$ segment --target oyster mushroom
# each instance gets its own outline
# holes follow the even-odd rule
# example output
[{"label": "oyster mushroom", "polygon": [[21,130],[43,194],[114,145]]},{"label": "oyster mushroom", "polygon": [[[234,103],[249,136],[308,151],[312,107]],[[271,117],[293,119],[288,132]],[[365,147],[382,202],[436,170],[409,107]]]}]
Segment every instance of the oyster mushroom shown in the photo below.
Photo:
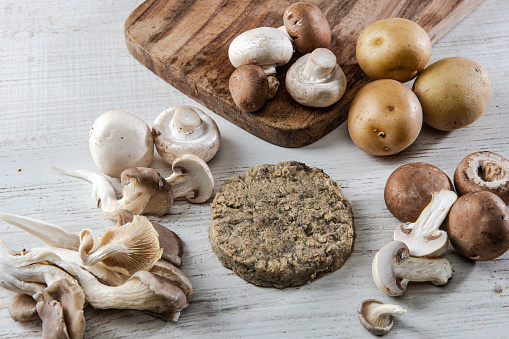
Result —
[{"label": "oyster mushroom", "polygon": [[422,282],[429,281],[436,285],[445,285],[452,276],[452,267],[449,261],[444,258],[426,258],[410,257],[408,248],[402,241],[392,241],[380,249],[376,254],[372,263],[372,275],[376,285],[384,293],[391,296],[398,296],[403,295],[406,290],[407,285],[409,281]]},{"label": "oyster mushroom", "polygon": [[267,100],[273,98],[279,86],[279,82],[276,77],[266,75],[262,68],[256,65],[242,65],[235,70],[230,77],[229,82],[229,87],[230,93],[235,103],[242,111],[251,112],[257,111],[265,104]]},{"label": "oyster mushroom", "polygon": [[387,304],[375,299],[362,300],[357,309],[358,317],[363,327],[371,333],[377,335],[385,335],[391,330],[394,324],[393,316],[401,316],[407,312],[400,306],[392,304]]},{"label": "oyster mushroom", "polygon": [[220,132],[214,120],[198,108],[189,106],[178,106],[174,107],[170,107],[157,116],[152,126],[152,134],[157,151],[163,160],[171,165],[176,158],[185,154],[193,154],[201,158],[206,162],[212,159],[219,149],[220,143]]},{"label": "oyster mushroom", "polygon": [[292,98],[302,105],[313,107],[327,107],[337,102],[343,95],[346,89],[346,78],[342,70],[336,62],[336,57],[330,50],[323,48],[317,48],[312,53],[304,55],[300,58],[291,66],[286,75],[286,87]]},{"label": "oyster mushroom", "polygon": [[88,140],[91,154],[95,164],[101,172],[111,177],[118,177],[125,169],[135,167],[147,167],[152,160],[154,151],[154,144],[151,131],[147,124],[140,118],[130,113],[118,110],[112,110],[104,113],[97,118],[90,129]]},{"label": "oyster mushroom", "polygon": [[395,228],[394,235],[394,240],[398,240],[404,243],[409,247],[409,255],[419,257],[438,257],[444,254],[449,243],[447,233],[439,229],[448,214],[450,209],[458,197],[455,192],[446,190],[432,193],[432,198],[430,203],[423,211],[415,223],[404,223]]},{"label": "oyster mushroom", "polygon": [[203,160],[196,156],[191,154],[187,154],[175,159],[172,165],[173,174],[165,180],[170,184],[174,199],[180,199],[184,198],[193,203],[202,203],[207,201],[212,195],[214,188],[214,181],[209,168]]},{"label": "oyster mushroom", "polygon": [[54,170],[67,175],[87,180],[93,184],[92,194],[93,198],[97,205],[107,217],[116,220],[118,217],[118,210],[125,209],[137,214],[142,214],[163,215],[169,212],[173,204],[173,197],[170,186],[167,182],[159,173],[152,169],[140,167],[128,169],[121,173],[122,193],[122,198],[117,200],[114,188],[110,180],[98,174],[84,170],[77,170],[73,171],[61,169],[56,167],[50,167]]},{"label": "oyster mushroom", "polygon": [[509,204],[509,160],[496,153],[487,151],[474,152],[463,159],[455,171],[454,176],[454,183],[457,191],[460,196],[468,193],[480,191],[488,191],[497,195],[503,200],[506,205]]},{"label": "oyster mushroom", "polygon": [[37,302],[35,300],[32,296],[22,293],[17,293],[14,297],[9,305],[9,315],[13,321],[23,323],[32,321],[38,318],[36,307]]},{"label": "oyster mushroom", "polygon": [[298,51],[304,54],[310,53],[317,48],[328,48],[331,41],[331,30],[325,14],[314,4],[307,2],[298,2],[289,6],[285,11],[283,17],[284,27],[289,36],[290,36]]}]

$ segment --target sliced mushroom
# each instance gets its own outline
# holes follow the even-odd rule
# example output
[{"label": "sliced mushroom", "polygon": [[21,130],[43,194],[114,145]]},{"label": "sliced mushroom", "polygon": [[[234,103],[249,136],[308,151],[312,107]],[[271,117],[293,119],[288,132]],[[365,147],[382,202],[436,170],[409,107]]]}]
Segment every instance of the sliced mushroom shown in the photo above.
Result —
[{"label": "sliced mushroom", "polygon": [[220,143],[220,133],[215,121],[201,110],[195,107],[187,106],[177,106],[168,108],[160,114],[155,120],[152,127],[152,133],[157,152],[165,162],[172,164],[175,159],[185,154],[193,154],[201,158],[206,162],[212,159],[219,149]]},{"label": "sliced mushroom", "polygon": [[22,293],[17,293],[12,300],[9,306],[9,315],[13,321],[23,323],[32,321],[39,318],[37,314],[36,305],[37,303],[33,297],[29,295]]},{"label": "sliced mushroom", "polygon": [[285,11],[283,16],[284,26],[296,47],[298,51],[304,54],[309,53],[318,48],[328,48],[331,41],[331,30],[325,14],[314,4],[307,2],[298,2],[289,6]]},{"label": "sliced mushroom", "polygon": [[407,285],[409,281],[422,282],[429,281],[436,285],[445,285],[452,276],[452,267],[449,261],[444,258],[422,258],[410,257],[408,248],[403,242],[397,241],[392,241],[380,249],[375,256],[372,265],[372,275],[376,285],[384,293],[391,296],[398,296],[403,295],[406,290]]},{"label": "sliced mushroom", "polygon": [[394,234],[394,240],[398,240],[404,243],[409,247],[409,255],[419,257],[430,257],[430,258],[442,256],[445,252],[449,243],[447,233],[439,229],[457,198],[456,192],[447,190],[432,193],[432,198],[430,203],[423,211],[415,223],[405,223],[396,227]]},{"label": "sliced mushroom", "polygon": [[187,154],[175,159],[172,166],[173,173],[170,177],[166,178],[167,182],[170,184],[174,199],[180,199],[184,198],[193,203],[202,203],[207,201],[212,195],[214,188],[214,181],[209,168],[205,162],[195,155]]},{"label": "sliced mushroom", "polygon": [[327,107],[337,102],[343,95],[346,89],[346,78],[340,67],[336,62],[336,57],[330,50],[323,48],[317,48],[312,53],[304,55],[300,58],[291,66],[286,75],[286,87],[292,98],[302,105],[313,107]]},{"label": "sliced mushroom", "polygon": [[173,198],[170,186],[159,173],[152,169],[139,167],[125,170],[121,175],[122,189],[122,197],[119,201],[117,199],[113,185],[110,180],[98,174],[84,170],[69,171],[54,167],[52,169],[67,175],[87,180],[93,184],[92,194],[93,198],[97,205],[107,217],[116,220],[120,209],[125,209],[137,214],[143,214],[162,215],[169,212],[173,204]]},{"label": "sliced mushroom", "polygon": [[147,124],[140,118],[130,113],[118,110],[112,110],[104,113],[97,118],[90,129],[89,138],[89,145],[93,160],[100,171],[105,174],[112,177],[117,177],[126,169],[134,167],[147,167],[152,160],[154,151],[154,144],[151,131]]},{"label": "sliced mushroom", "polygon": [[506,205],[509,204],[509,160],[496,153],[487,151],[483,151],[470,154],[461,161],[454,174],[454,183],[457,191],[460,196],[468,193],[480,191],[487,191],[496,194],[503,200]]},{"label": "sliced mushroom", "polygon": [[407,312],[401,306],[392,304],[387,304],[375,299],[368,299],[362,301],[359,305],[357,311],[359,319],[363,327],[371,333],[377,335],[385,335],[393,328],[394,322],[393,316],[401,316]]},{"label": "sliced mushroom", "polygon": [[253,112],[258,110],[263,107],[267,100],[274,97],[279,86],[279,82],[276,77],[266,75],[262,68],[256,65],[242,65],[235,70],[230,77],[229,82],[229,87],[230,93],[235,103],[242,111]]},{"label": "sliced mushroom", "polygon": [[228,53],[230,61],[235,68],[245,65],[251,64],[260,66],[268,75],[276,75],[276,67],[281,66],[289,62],[293,54],[293,48],[292,43],[287,35],[276,28],[270,27],[260,27],[242,33],[235,38],[231,43],[229,47]]},{"label": "sliced mushroom", "polygon": [[107,229],[102,235],[99,242],[91,231],[86,229],[81,232],[81,243],[79,249],[80,258],[83,264],[87,266],[96,264],[102,262],[109,267],[119,272],[131,275],[139,270],[150,270],[154,264],[161,258],[163,249],[160,249],[158,235],[151,222],[146,217],[135,215],[133,221],[121,226]]}]

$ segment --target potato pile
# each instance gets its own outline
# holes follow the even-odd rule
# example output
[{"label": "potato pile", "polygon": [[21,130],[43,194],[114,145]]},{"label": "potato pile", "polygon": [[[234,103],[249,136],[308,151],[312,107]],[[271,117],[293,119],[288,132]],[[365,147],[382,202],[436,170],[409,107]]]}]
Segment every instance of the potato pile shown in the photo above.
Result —
[{"label": "potato pile", "polygon": [[[491,98],[492,86],[489,74],[483,67],[473,60],[462,57],[451,57],[440,60],[426,67],[431,55],[431,42],[425,30],[413,21],[400,18],[392,18],[378,21],[364,28],[357,39],[356,54],[359,65],[364,72],[374,80],[359,91],[353,100],[348,114],[348,129],[353,142],[364,151],[373,155],[382,156],[395,154],[405,149],[413,143],[419,134],[423,121],[435,129],[446,131],[451,131],[470,125],[478,119],[486,109]],[[416,78],[411,90],[402,84]]]}]

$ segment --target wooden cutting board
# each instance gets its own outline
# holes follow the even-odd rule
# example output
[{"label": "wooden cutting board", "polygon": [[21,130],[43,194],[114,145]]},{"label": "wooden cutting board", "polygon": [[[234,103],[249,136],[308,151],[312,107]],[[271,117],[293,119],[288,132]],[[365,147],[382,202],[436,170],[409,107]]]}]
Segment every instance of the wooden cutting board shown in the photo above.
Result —
[{"label": "wooden cutting board", "polygon": [[339,102],[329,108],[310,108],[297,104],[286,91],[284,78],[287,67],[301,55],[297,52],[289,64],[278,69],[278,78],[281,84],[275,98],[269,101],[261,110],[254,113],[246,113],[237,109],[229,93],[228,86],[229,78],[234,69],[228,58],[228,48],[231,41],[242,32],[253,28],[265,26],[278,27],[282,25],[282,17],[286,8],[295,1],[275,0],[147,0],[133,11],[124,24],[127,48],[136,59],[170,84],[226,119],[253,134],[271,143],[285,147],[300,147],[314,142],[334,129],[346,120],[350,103],[357,91],[370,80],[358,66],[355,56],[356,39],[363,28],[376,20],[393,17],[402,17],[415,21],[425,29],[434,43],[478,5],[483,0],[357,0],[320,0],[312,1],[327,15],[332,31],[332,40],[330,48],[335,54],[347,78],[347,91]]}]

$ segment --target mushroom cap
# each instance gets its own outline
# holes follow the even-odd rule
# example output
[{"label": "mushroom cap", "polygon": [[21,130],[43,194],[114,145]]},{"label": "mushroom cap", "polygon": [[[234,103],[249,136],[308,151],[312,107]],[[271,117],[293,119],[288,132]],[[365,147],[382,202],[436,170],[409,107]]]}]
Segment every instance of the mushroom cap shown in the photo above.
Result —
[{"label": "mushroom cap", "polygon": [[486,151],[479,151],[471,154],[465,157],[460,163],[454,173],[454,184],[459,195],[463,195],[471,192],[484,191],[488,191],[497,195],[503,200],[505,204],[509,204],[509,160],[502,156],[494,152]]},{"label": "mushroom cap", "polygon": [[170,281],[182,290],[186,296],[187,301],[189,302],[193,295],[193,288],[191,283],[189,279],[182,271],[172,264],[164,260],[160,260],[156,262],[150,272],[156,275],[164,278]]},{"label": "mushroom cap", "polygon": [[403,260],[409,256],[409,249],[402,241],[391,241],[380,249],[375,256],[372,263],[372,276],[377,287],[384,293],[391,296],[396,296],[403,295],[406,290],[406,285],[404,281],[396,276],[392,268],[400,261]]},{"label": "mushroom cap", "polygon": [[393,314],[401,315],[407,312],[400,307],[396,305],[387,305],[380,301],[375,299],[366,299],[361,302],[358,306],[357,310],[358,318],[362,325],[367,330],[371,333],[377,335],[384,335],[388,333],[392,328],[394,324],[394,319],[392,315],[384,316],[380,317],[374,316],[377,312],[377,308],[381,306],[387,306],[391,308],[391,311],[396,312]]},{"label": "mushroom cap", "polygon": [[[199,157],[205,161],[212,159],[219,149],[221,139],[219,130],[214,120],[200,109],[190,106],[174,106],[168,108],[157,116],[152,126],[152,133],[157,152],[165,162],[172,164],[175,159],[180,156],[186,154],[193,154]],[[189,133],[181,133],[172,126],[175,116],[181,112],[183,116],[191,114],[200,118],[201,122],[195,130]]]},{"label": "mushroom cap", "polygon": [[191,185],[193,188],[190,194],[184,197],[189,201],[195,203],[202,203],[208,200],[212,196],[214,188],[214,180],[209,168],[203,160],[192,154],[187,154],[178,158],[173,162],[172,169],[174,173],[186,174],[186,186]]},{"label": "mushroom cap", "polygon": [[[327,107],[337,102],[343,95],[346,89],[346,77],[339,65],[335,61],[336,57],[329,51],[325,49],[318,49],[311,53],[307,54],[299,58],[288,70],[286,76],[286,87],[292,98],[302,105],[313,107]],[[332,70],[325,78],[319,79],[307,79],[302,76],[302,70],[306,65],[309,58],[314,57],[313,53],[320,52],[328,53],[324,51],[328,51],[334,59]],[[325,59],[331,58],[317,58],[316,62],[319,63]]]},{"label": "mushroom cap", "polygon": [[253,64],[261,66],[262,68],[269,67],[275,67],[283,65],[289,62],[293,54],[293,48],[292,43],[286,34],[276,28],[270,27],[259,27],[242,33],[235,38],[230,44],[228,52],[229,58],[233,66],[237,68],[243,65]]},{"label": "mushroom cap", "polygon": [[292,39],[298,51],[304,54],[312,52],[315,48],[328,48],[331,41],[331,30],[325,14],[314,4],[307,2],[298,2],[289,6],[284,12],[283,19],[286,30]]},{"label": "mushroom cap", "polygon": [[442,170],[435,166],[427,163],[419,162],[414,162],[403,165],[399,167],[391,174],[387,180],[384,191],[384,198],[386,205],[389,210],[396,218],[402,222],[415,222],[424,209],[431,201],[432,193],[442,190],[449,190],[454,191],[453,185],[450,179]]},{"label": "mushroom cap", "polygon": [[446,229],[451,243],[456,251],[463,256],[472,260],[481,261],[492,260],[504,254],[509,248],[509,211],[503,200],[495,194],[485,191],[468,193],[460,197],[452,207],[446,220]]},{"label": "mushroom cap", "polygon": [[269,92],[269,85],[267,76],[261,67],[254,65],[242,65],[235,70],[230,77],[229,82],[229,87],[230,93],[235,103],[242,111],[251,112],[259,110],[266,103]]},{"label": "mushroom cap", "polygon": [[147,124],[140,118],[127,112],[118,110],[112,110],[104,113],[97,118],[90,129],[88,140],[91,154],[95,164],[101,172],[111,177],[118,177],[125,169],[133,167],[147,167],[152,161],[154,150],[154,144],[151,131]]},{"label": "mushroom cap", "polygon": [[17,293],[11,301],[9,305],[9,315],[13,321],[22,323],[27,322],[34,320],[38,318],[36,307],[36,302],[33,297],[27,294],[21,293]]}]

